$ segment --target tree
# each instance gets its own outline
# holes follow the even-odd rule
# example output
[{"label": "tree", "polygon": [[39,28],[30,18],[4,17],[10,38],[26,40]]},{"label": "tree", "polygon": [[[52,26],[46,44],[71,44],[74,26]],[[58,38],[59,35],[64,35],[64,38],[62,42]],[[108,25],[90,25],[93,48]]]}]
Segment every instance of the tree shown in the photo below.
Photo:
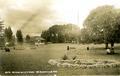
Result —
[{"label": "tree", "polygon": [[89,31],[89,37],[90,35],[93,40],[94,38],[94,41],[101,40],[103,40],[106,45],[106,48],[108,48],[108,43],[112,44],[111,45],[111,48],[115,47],[114,46],[114,44],[116,40],[116,36],[119,32],[120,34],[120,32],[117,31],[119,30],[117,26],[118,25],[120,24],[117,24],[117,17],[119,13],[116,11],[119,9],[115,9],[113,6],[105,5],[106,6],[102,6],[95,8],[97,9],[92,10],[90,14],[88,16],[84,23],[84,27]]},{"label": "tree", "polygon": [[88,43],[92,42],[92,39],[90,35],[88,30],[86,28],[82,28],[80,32],[80,35],[81,43]]},{"label": "tree", "polygon": [[26,42],[30,42],[30,38],[31,40],[30,35],[26,35],[26,39],[25,37]]},{"label": "tree", "polygon": [[4,29],[4,25],[2,20],[0,20],[0,47],[6,46],[5,45],[5,36]]},{"label": "tree", "polygon": [[18,44],[19,43],[23,43],[23,36],[21,30],[17,30],[16,35]]},{"label": "tree", "polygon": [[8,46],[12,46],[15,45],[15,42],[12,30],[10,26],[7,28],[5,28],[5,38],[6,42],[10,43],[8,45]]},{"label": "tree", "polygon": [[75,41],[76,43],[78,40],[79,35],[78,37],[79,34],[79,29],[80,31],[79,27],[75,26],[77,25],[69,24],[65,24],[67,25],[54,25],[47,30],[42,32],[41,37],[42,37],[48,42],[58,43],[71,42]]},{"label": "tree", "polygon": [[8,42],[12,40],[13,34],[13,33],[10,26],[7,28],[5,28],[5,35]]},{"label": "tree", "polygon": [[48,30],[44,30],[46,31],[42,31],[41,36],[43,38],[44,38],[46,43],[50,41],[50,34]]}]

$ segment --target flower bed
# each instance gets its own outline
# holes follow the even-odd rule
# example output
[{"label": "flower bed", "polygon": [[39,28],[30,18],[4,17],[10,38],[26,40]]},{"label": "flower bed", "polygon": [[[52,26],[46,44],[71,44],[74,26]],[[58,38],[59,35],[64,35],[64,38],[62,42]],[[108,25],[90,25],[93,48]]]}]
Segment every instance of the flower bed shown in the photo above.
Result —
[{"label": "flower bed", "polygon": [[101,68],[112,67],[119,67],[120,66],[120,62],[113,60],[86,60],[82,59],[70,60],[64,60],[54,59],[50,59],[48,62],[49,64],[54,65],[58,67],[72,67],[85,68],[98,68],[96,67],[100,68],[101,66]]}]

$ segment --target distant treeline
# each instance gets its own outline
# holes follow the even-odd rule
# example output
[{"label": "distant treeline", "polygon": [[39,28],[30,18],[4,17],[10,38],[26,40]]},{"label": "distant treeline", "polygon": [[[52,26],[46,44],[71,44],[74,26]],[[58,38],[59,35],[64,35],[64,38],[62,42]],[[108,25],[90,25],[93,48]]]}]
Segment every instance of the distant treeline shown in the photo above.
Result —
[{"label": "distant treeline", "polygon": [[19,43],[23,43],[23,35],[21,31],[22,30],[17,30],[16,35],[17,36],[13,35],[13,32],[10,26],[5,28],[4,30],[4,26],[3,21],[0,21],[0,45],[1,47],[6,46],[14,46],[16,42]]},{"label": "distant treeline", "polygon": [[54,25],[47,30],[43,31],[41,35],[41,37],[43,37],[46,41],[47,42],[60,43],[66,43],[64,42],[69,43],[75,42],[74,43],[78,42],[79,39],[80,29],[78,26],[71,24],[67,24],[65,25]]}]

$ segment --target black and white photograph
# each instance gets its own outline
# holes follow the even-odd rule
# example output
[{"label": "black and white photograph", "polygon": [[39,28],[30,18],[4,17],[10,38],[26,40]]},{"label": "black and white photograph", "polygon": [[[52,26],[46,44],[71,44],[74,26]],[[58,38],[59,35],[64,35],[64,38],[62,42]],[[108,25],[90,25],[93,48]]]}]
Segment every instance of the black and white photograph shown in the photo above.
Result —
[{"label": "black and white photograph", "polygon": [[0,76],[82,76],[91,76],[96,75],[104,76],[109,75],[116,76],[120,75],[120,18],[120,0],[0,0]]}]

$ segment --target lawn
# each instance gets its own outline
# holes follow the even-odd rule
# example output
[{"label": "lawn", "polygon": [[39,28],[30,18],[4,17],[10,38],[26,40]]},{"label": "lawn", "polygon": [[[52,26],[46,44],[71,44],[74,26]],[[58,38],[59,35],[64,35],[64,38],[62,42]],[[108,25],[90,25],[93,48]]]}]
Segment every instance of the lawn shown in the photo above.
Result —
[{"label": "lawn", "polygon": [[[68,55],[71,60],[71,57],[74,55],[78,56],[77,57],[77,59],[98,59],[115,60],[120,61],[120,52],[119,48],[120,46],[119,44],[115,44],[115,50],[116,54],[114,55],[107,55],[105,50],[104,48],[104,44],[95,44],[97,45],[91,44],[58,44],[53,44],[41,45],[37,47],[36,47],[32,45],[28,45],[26,44],[21,47],[23,48],[22,50],[20,45],[18,50],[18,46],[16,46],[16,50],[12,49],[11,50],[10,52],[6,52],[3,50],[0,51],[0,72],[1,74],[5,74],[5,71],[48,71],[46,70],[58,71],[57,75],[63,76],[64,75],[96,75],[94,74],[107,75],[113,74],[115,75],[120,74],[120,69],[119,67],[115,68],[97,68],[87,69],[73,68],[62,68],[50,65],[51,64],[48,64],[49,59],[59,59],[65,54],[67,50],[67,46],[75,47],[75,49],[69,50],[69,51]],[[90,50],[86,50],[87,45],[88,46],[90,47]]]}]

